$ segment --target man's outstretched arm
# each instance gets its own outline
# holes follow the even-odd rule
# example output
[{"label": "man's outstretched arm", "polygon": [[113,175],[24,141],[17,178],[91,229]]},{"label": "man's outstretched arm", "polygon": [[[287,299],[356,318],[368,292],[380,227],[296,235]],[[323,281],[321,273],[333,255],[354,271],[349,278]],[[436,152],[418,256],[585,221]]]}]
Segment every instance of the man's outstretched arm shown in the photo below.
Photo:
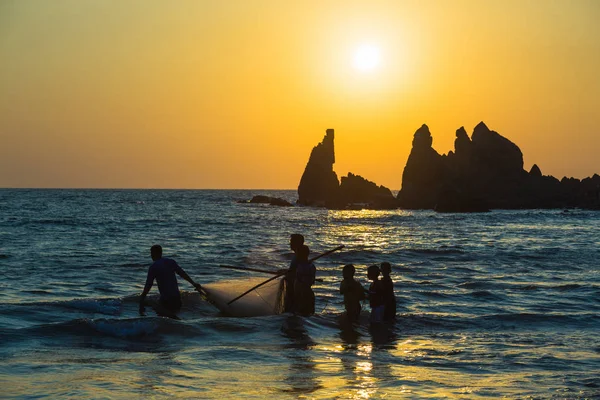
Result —
[{"label": "man's outstretched arm", "polygon": [[177,274],[187,281],[199,291],[203,290],[200,284],[195,282],[182,268],[178,266],[178,268],[176,270]]}]

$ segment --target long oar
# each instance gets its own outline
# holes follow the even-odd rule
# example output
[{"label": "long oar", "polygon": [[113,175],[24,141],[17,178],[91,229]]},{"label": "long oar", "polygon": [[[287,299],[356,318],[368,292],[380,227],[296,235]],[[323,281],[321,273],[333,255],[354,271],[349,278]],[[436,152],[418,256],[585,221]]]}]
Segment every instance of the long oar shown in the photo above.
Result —
[{"label": "long oar", "polygon": [[[247,267],[243,267],[226,265],[220,265],[220,267],[237,270],[244,271],[249,271],[265,273],[275,275],[279,274],[280,273],[276,271],[259,269]],[[323,282],[323,279],[319,278],[316,278],[315,281],[318,282]]]},{"label": "long oar", "polygon": [[[288,271],[285,271],[280,273],[257,285],[243,293],[227,303],[229,305],[246,295],[252,291],[262,286],[283,275]],[[331,250],[321,254],[320,255],[310,259],[309,262],[312,262],[322,257],[344,248],[344,244]]]},{"label": "long oar", "polygon": [[281,276],[285,274],[285,272],[282,272],[257,285],[243,293],[227,303],[229,305],[246,295],[252,291],[268,283]]},{"label": "long oar", "polygon": [[244,267],[225,265],[220,265],[220,267],[225,268],[237,270],[258,272],[276,275],[279,272],[275,271],[267,270],[252,268],[248,267]]}]

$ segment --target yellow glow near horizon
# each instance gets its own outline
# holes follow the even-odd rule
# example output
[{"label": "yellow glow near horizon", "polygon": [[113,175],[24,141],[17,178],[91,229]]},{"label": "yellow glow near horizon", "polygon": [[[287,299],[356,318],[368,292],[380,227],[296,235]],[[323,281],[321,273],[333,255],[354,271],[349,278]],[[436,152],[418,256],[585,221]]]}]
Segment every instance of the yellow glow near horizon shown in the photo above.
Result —
[{"label": "yellow glow near horizon", "polygon": [[[480,120],[521,147],[527,169],[536,162],[544,174],[582,178],[600,171],[596,156],[600,151],[598,111],[600,106],[600,9],[595,3],[578,0],[571,2],[482,2],[467,0],[455,3],[395,1],[355,2],[340,1],[293,3],[268,0],[219,2],[105,2],[10,0],[0,4],[0,187],[252,188],[296,188],[313,146],[320,142],[327,127],[336,129],[336,170],[339,177],[351,172],[398,191],[415,130],[427,122],[434,137],[434,148],[444,154],[453,148],[456,129],[464,125],[469,133]],[[374,47],[368,51],[359,51],[361,44]]]}]

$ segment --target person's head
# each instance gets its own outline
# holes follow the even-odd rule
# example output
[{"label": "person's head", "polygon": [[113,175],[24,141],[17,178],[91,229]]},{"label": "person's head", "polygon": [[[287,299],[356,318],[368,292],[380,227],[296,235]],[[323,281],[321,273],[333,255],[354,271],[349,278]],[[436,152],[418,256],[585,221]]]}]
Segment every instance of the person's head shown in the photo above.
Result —
[{"label": "person's head", "polygon": [[355,269],[354,265],[350,264],[348,264],[343,267],[343,275],[344,279],[353,279],[355,273]]},{"label": "person's head", "polygon": [[297,257],[299,262],[306,262],[308,261],[308,257],[310,253],[309,247],[305,245],[300,245],[297,250]]},{"label": "person's head", "polygon": [[160,245],[156,244],[152,246],[150,250],[151,252],[151,259],[155,261],[161,258],[162,258],[162,248]]},{"label": "person's head", "polygon": [[376,265],[372,265],[368,267],[367,274],[368,279],[373,280],[377,280],[379,276],[380,272],[380,270],[378,266]]},{"label": "person's head", "polygon": [[380,266],[380,269],[383,276],[389,276],[391,272],[391,264],[388,262],[382,262]]},{"label": "person's head", "polygon": [[290,237],[290,249],[296,252],[298,248],[304,244],[304,239],[303,235],[299,234],[292,234]]}]

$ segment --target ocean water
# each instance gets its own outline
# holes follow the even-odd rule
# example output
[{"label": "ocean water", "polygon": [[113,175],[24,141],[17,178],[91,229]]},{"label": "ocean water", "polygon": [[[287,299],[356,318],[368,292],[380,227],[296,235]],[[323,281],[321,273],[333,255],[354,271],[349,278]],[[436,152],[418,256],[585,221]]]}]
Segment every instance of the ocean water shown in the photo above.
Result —
[{"label": "ocean water", "polygon": [[[482,214],[439,214],[428,211],[333,211],[298,207],[286,208],[236,203],[259,193],[295,200],[295,191],[175,190],[2,190],[0,194],[0,398],[312,398],[320,399],[417,398],[600,398],[600,212],[553,210],[496,211]],[[283,314],[265,317],[235,318],[223,316],[180,279],[184,294],[181,320],[166,319],[149,312],[142,318],[137,313],[137,302],[150,261],[149,246],[162,243],[165,255],[174,258],[199,283],[263,276],[218,267],[224,264],[270,269],[286,268],[291,257],[288,241],[290,232],[303,232],[313,255],[343,244],[346,249],[317,261],[316,315],[306,318]],[[398,320],[390,325],[369,326],[367,304],[360,323],[352,326],[339,322],[343,306],[339,290],[342,265],[353,262],[357,268],[357,278],[366,286],[366,266],[384,261],[392,263],[398,307]]]}]

